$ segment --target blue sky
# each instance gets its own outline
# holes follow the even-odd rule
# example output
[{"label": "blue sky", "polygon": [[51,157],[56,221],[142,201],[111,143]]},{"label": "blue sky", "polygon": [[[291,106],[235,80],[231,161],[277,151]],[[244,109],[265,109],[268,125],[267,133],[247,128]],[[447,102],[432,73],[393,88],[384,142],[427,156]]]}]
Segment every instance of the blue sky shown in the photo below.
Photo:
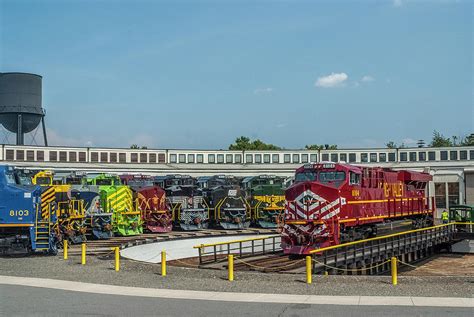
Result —
[{"label": "blue sky", "polygon": [[161,148],[226,148],[237,136],[244,135],[289,148],[300,148],[307,144],[337,144],[341,147],[362,147],[383,146],[389,140],[408,143],[418,139],[430,140],[434,128],[446,135],[465,135],[474,131],[473,92],[473,1],[125,1],[0,1],[0,72],[18,71],[37,73],[43,75],[43,103],[47,111],[47,123],[51,143],[73,145],[117,146],[126,147],[133,143]]}]

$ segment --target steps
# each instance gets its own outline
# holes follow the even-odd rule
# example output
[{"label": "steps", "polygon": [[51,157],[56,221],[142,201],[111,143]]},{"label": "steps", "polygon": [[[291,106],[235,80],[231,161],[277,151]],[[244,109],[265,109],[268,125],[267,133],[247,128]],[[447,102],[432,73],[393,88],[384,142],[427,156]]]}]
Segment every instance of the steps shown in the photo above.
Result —
[{"label": "steps", "polygon": [[49,249],[50,226],[48,221],[39,221],[37,222],[36,231],[36,251],[48,251]]}]

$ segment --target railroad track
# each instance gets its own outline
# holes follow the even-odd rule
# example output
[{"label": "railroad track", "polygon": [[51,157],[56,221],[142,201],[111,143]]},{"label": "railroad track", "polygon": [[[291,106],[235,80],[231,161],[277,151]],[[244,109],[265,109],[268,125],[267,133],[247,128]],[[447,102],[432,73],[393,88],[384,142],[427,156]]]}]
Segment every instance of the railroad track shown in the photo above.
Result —
[{"label": "railroad track", "polygon": [[[208,229],[204,231],[173,231],[166,233],[146,233],[135,236],[118,236],[105,240],[91,240],[87,241],[87,255],[103,255],[111,253],[111,247],[119,247],[122,249],[128,247],[150,243],[164,241],[184,239],[204,237],[239,235],[245,235],[260,234],[264,235],[277,233],[277,229],[247,228],[249,229],[231,230],[220,230]],[[81,244],[70,245],[69,250],[69,255],[79,255],[81,252]]]},{"label": "railroad track", "polygon": [[290,259],[288,255],[283,254],[283,251],[278,253],[269,255],[263,255],[259,257],[256,257],[240,259],[236,258],[235,260],[234,269],[244,271],[257,271],[269,273],[272,272],[298,273],[304,271],[305,265],[304,258],[298,259]]}]

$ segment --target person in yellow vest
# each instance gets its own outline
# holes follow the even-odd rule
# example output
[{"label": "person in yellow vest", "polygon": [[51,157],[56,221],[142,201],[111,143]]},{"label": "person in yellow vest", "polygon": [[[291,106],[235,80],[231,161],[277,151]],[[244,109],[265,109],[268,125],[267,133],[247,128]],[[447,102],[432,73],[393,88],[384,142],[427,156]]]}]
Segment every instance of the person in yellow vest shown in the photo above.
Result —
[{"label": "person in yellow vest", "polygon": [[449,221],[449,214],[447,210],[443,210],[442,214],[441,215],[441,219],[443,223],[443,224],[447,224]]}]

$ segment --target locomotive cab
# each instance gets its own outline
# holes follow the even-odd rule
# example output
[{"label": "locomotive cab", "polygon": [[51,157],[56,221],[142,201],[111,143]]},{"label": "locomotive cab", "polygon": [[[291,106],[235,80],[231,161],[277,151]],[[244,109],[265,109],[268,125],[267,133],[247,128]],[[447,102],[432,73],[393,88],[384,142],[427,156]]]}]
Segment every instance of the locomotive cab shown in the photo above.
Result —
[{"label": "locomotive cab", "polygon": [[155,177],[154,182],[156,184],[165,190],[168,203],[171,207],[172,221],[175,226],[183,230],[198,230],[207,229],[209,225],[209,208],[204,199],[201,192],[198,190],[196,180],[188,175],[168,175]]},{"label": "locomotive cab", "polygon": [[248,228],[250,225],[251,214],[250,216],[250,207],[246,201],[244,193],[241,189],[239,183],[240,183],[239,179],[233,176],[217,175],[218,176],[206,177],[200,177],[198,180],[199,188],[211,211],[211,218],[213,226],[228,229],[237,229]]}]

